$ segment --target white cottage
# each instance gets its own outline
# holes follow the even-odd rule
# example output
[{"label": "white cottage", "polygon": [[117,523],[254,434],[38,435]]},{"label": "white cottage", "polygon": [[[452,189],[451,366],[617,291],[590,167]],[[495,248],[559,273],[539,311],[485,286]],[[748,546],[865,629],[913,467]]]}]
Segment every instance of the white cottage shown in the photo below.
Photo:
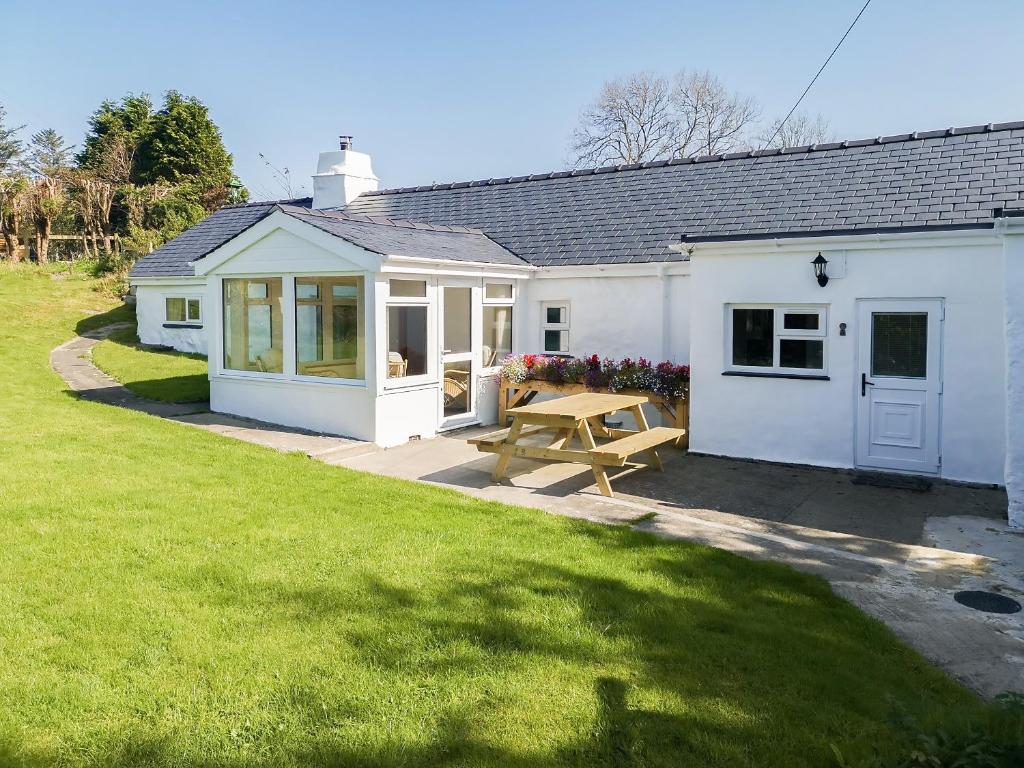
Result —
[{"label": "white cottage", "polygon": [[392,445],[454,427],[496,421],[495,366],[509,351],[650,358],[692,363],[690,450],[712,454],[824,466],[902,472],[1008,487],[1011,520],[1024,523],[1024,122],[953,129],[804,147],[520,177],[379,191],[369,160],[345,139],[340,150],[321,154],[312,199],[227,207],[139,262],[132,273],[142,341],[209,353],[212,409]]}]

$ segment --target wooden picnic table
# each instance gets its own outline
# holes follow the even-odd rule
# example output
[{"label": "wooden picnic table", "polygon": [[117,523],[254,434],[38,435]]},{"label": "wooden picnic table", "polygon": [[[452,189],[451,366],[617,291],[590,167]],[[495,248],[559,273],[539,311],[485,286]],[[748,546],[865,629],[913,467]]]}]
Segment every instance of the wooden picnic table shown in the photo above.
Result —
[{"label": "wooden picnic table", "polygon": [[[505,475],[510,459],[516,457],[590,464],[601,493],[610,498],[613,494],[605,468],[611,466],[652,466],[660,470],[662,465],[656,449],[658,445],[679,442],[686,430],[663,427],[649,427],[642,409],[648,397],[608,393],[582,393],[538,403],[508,409],[513,421],[509,428],[468,440],[482,451],[499,454],[491,479],[498,483]],[[637,423],[636,431],[606,427],[603,418],[619,411],[629,411]],[[546,431],[555,431],[555,437],[546,445],[522,444],[520,439]],[[628,461],[630,455],[645,451],[649,460],[644,465]],[[613,441],[599,446],[594,435]],[[583,449],[573,449],[572,444],[577,436]]]}]

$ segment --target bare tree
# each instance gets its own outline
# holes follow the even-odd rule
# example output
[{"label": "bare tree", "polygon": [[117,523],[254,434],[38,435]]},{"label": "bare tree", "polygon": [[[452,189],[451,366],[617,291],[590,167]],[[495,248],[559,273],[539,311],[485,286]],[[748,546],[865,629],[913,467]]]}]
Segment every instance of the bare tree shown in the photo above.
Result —
[{"label": "bare tree", "polygon": [[641,72],[625,78],[605,82],[597,99],[582,111],[579,124],[574,133],[570,150],[574,167],[619,163],[630,164],[670,156],[676,144],[676,121],[673,113],[670,86],[666,79],[647,72]]},{"label": "bare tree", "polygon": [[672,100],[678,126],[676,146],[674,152],[675,157],[692,157],[727,153],[748,146],[747,132],[759,116],[760,110],[755,100],[729,91],[719,79],[707,71],[688,73],[684,71],[676,75],[672,92]]},{"label": "bare tree", "polygon": [[[83,223],[82,237],[83,251],[87,257],[99,257],[98,243],[102,242],[104,251],[109,255],[113,246],[113,231],[111,223],[111,216],[113,205],[118,189],[116,185],[88,170],[80,169],[70,174],[72,194]],[[96,252],[90,250],[90,240]]]},{"label": "bare tree", "polygon": [[19,252],[17,246],[20,220],[26,185],[22,172],[23,144],[17,135],[24,126],[9,126],[6,122],[6,109],[0,104],[0,234],[3,238],[8,259],[15,261],[19,259]]},{"label": "bare tree", "polygon": [[20,261],[20,254],[18,243],[21,232],[21,221],[26,214],[28,185],[28,181],[24,175],[14,172],[0,175],[0,234],[3,238],[7,257],[12,262]]},{"label": "bare tree", "polygon": [[[286,166],[282,167],[275,166],[267,157],[264,153],[260,152],[258,155],[265,165],[271,172],[273,178],[283,193],[286,199],[294,199],[298,196],[294,187],[293,189],[290,169]],[[304,189],[300,186],[299,190]]]},{"label": "bare tree", "polygon": [[124,193],[129,186],[134,161],[135,149],[122,135],[111,133],[103,136],[92,147],[92,166],[75,171],[72,177],[73,189],[77,206],[83,222],[83,251],[88,256],[99,257],[100,253],[90,253],[89,240],[97,250],[97,242],[102,241],[105,254],[109,256],[113,251],[115,240],[111,216],[115,200],[119,193]]},{"label": "bare tree", "polygon": [[760,113],[755,100],[729,91],[720,80],[707,72],[683,73],[678,74],[671,80],[646,72],[606,82],[596,101],[583,110],[570,147],[571,161],[574,167],[616,163],[628,164],[664,158],[685,157],[728,152],[747,144],[746,133]]},{"label": "bare tree", "polygon": [[782,119],[775,120],[762,134],[759,138],[759,142],[762,148],[779,149],[787,147],[797,147],[829,142],[834,140],[829,122],[819,113],[813,120],[807,113],[797,112],[792,115],[783,124]]},{"label": "bare tree", "polygon": [[35,227],[35,244],[37,257],[40,264],[48,263],[49,242],[53,221],[64,209],[67,204],[67,193],[66,184],[73,147],[66,145],[64,139],[52,129],[45,129],[33,135],[30,141],[27,162],[28,169],[32,175],[29,196]]}]

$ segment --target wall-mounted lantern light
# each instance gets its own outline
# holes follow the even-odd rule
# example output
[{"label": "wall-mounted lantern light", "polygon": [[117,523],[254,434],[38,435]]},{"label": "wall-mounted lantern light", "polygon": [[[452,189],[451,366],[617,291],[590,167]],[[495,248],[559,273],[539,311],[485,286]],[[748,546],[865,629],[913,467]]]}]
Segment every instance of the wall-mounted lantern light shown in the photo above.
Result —
[{"label": "wall-mounted lantern light", "polygon": [[820,252],[812,262],[814,273],[820,287],[825,287],[829,280],[826,270],[828,262]]}]

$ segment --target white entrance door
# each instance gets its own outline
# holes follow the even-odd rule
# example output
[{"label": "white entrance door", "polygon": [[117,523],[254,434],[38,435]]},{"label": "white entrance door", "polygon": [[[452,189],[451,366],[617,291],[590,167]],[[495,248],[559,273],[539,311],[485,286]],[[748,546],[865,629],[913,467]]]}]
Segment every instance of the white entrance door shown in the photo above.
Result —
[{"label": "white entrance door", "polygon": [[441,305],[439,309],[440,327],[438,337],[441,341],[440,362],[439,369],[441,377],[440,396],[441,428],[451,428],[476,421],[475,373],[474,369],[477,357],[474,353],[474,339],[476,335],[473,321],[475,300],[473,295],[474,289],[470,284],[442,285],[439,291]]},{"label": "white entrance door", "polygon": [[921,300],[862,300],[858,302],[858,353],[856,462],[859,467],[937,475],[940,467],[939,426],[941,387],[941,344],[943,308],[941,299]]}]

